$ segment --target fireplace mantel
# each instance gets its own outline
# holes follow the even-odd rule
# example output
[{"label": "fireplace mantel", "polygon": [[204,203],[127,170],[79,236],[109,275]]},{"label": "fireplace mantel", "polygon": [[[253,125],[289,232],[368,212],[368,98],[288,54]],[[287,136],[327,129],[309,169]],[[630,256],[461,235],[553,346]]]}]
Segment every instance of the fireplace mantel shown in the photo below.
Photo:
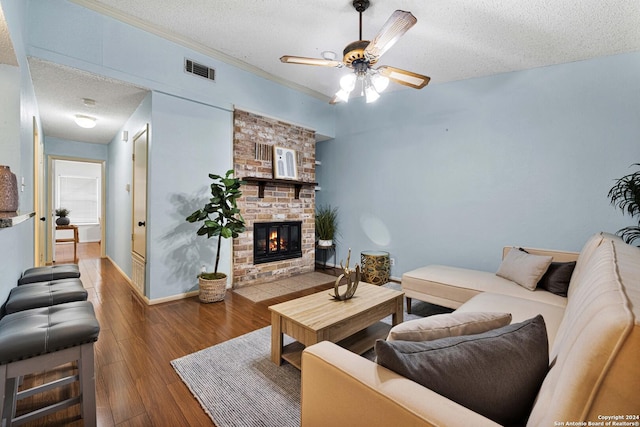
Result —
[{"label": "fireplace mantel", "polygon": [[241,180],[248,182],[257,183],[259,187],[258,198],[264,198],[264,189],[268,184],[273,185],[294,186],[295,190],[295,199],[299,199],[300,190],[304,186],[317,186],[319,183],[311,182],[307,182],[294,180],[280,179],[267,178],[259,177],[245,177]]}]

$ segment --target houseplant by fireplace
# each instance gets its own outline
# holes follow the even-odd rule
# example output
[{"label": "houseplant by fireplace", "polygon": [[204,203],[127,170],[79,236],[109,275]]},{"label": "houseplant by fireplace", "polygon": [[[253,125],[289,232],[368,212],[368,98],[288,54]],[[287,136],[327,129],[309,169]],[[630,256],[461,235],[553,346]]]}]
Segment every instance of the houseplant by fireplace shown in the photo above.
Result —
[{"label": "houseplant by fireplace", "polygon": [[214,174],[208,174],[213,181],[210,186],[212,196],[203,208],[197,210],[187,217],[187,221],[192,223],[201,222],[201,226],[197,231],[197,236],[217,237],[217,245],[214,272],[205,272],[198,275],[200,288],[199,297],[201,302],[213,302],[223,300],[225,296],[227,278],[226,274],[218,271],[222,238],[236,238],[241,233],[245,231],[245,223],[237,206],[237,200],[242,194],[239,188],[244,182],[237,178],[232,177],[233,170],[228,170],[224,177]]},{"label": "houseplant by fireplace", "polygon": [[318,243],[318,246],[327,247],[331,247],[338,233],[338,221],[337,217],[339,208],[326,205],[324,206],[317,206],[315,214],[315,223],[316,239]]}]

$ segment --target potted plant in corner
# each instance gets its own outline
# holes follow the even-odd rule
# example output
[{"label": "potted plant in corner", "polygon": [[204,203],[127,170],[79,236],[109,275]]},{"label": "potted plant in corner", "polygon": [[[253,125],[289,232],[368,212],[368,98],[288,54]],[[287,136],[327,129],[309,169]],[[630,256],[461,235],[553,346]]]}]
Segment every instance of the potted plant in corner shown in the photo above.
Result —
[{"label": "potted plant in corner", "polygon": [[[624,176],[616,181],[615,185],[611,188],[608,194],[611,204],[619,208],[624,214],[627,213],[633,218],[635,216],[640,216],[640,170]],[[640,220],[637,226],[628,226],[621,229],[616,232],[626,243],[630,244],[640,238]],[[631,166],[640,166],[640,163],[636,163]]]},{"label": "potted plant in corner", "polygon": [[185,219],[190,223],[201,222],[201,226],[197,231],[197,235],[209,238],[218,236],[214,272],[202,272],[198,277],[200,290],[199,297],[201,302],[212,302],[224,300],[226,290],[227,274],[218,271],[222,238],[236,238],[241,233],[245,231],[245,224],[237,205],[237,200],[242,194],[239,188],[244,182],[237,178],[231,177],[233,170],[228,170],[224,177],[214,174],[208,174],[213,181],[210,187],[212,196],[202,209],[198,209]]},{"label": "potted plant in corner", "polygon": [[70,212],[68,209],[64,208],[59,208],[55,210],[55,214],[58,218],[55,221],[57,225],[68,225],[70,224],[70,220],[68,216]]},{"label": "potted plant in corner", "polygon": [[338,212],[338,208],[327,205],[325,206],[319,206],[316,208],[315,219],[315,224],[316,238],[319,246],[324,247],[331,247],[338,233],[338,222],[337,218]]}]

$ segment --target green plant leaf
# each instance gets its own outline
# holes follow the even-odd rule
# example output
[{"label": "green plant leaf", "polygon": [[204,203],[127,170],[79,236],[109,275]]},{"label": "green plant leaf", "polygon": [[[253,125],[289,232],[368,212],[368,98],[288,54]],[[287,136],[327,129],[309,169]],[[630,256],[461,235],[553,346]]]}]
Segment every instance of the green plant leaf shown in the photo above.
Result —
[{"label": "green plant leaf", "polygon": [[239,210],[236,205],[236,200],[242,196],[240,189],[242,181],[236,178],[232,178],[233,170],[231,169],[226,172],[224,177],[216,174],[208,174],[209,178],[213,181],[210,185],[211,196],[203,208],[194,212],[185,219],[189,222],[202,222],[201,226],[196,233],[199,236],[205,236],[209,238],[216,236],[220,236],[217,243],[215,269],[214,274],[217,274],[220,246],[220,239],[225,238],[234,238],[239,236],[239,233],[245,232],[245,224]]},{"label": "green plant leaf", "polygon": [[[640,171],[636,171],[617,179],[615,184],[609,191],[607,195],[612,205],[620,209],[623,214],[627,214],[632,217],[640,215]],[[630,226],[618,230],[617,234],[621,236],[626,243],[630,243],[636,240],[640,239],[640,227]],[[640,163],[635,163],[630,166],[640,166]]]}]

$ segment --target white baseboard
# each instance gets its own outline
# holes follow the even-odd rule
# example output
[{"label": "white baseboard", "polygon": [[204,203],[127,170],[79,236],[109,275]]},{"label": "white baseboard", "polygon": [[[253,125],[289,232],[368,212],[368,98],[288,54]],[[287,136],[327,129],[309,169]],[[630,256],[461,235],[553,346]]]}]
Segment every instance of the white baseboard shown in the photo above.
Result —
[{"label": "white baseboard", "polygon": [[179,294],[166,297],[154,299],[150,299],[146,296],[141,293],[134,285],[132,281],[124,271],[108,256],[106,257],[118,271],[123,277],[128,284],[131,289],[134,293],[141,301],[147,305],[152,305],[184,299],[199,295],[199,291],[197,290]]}]

